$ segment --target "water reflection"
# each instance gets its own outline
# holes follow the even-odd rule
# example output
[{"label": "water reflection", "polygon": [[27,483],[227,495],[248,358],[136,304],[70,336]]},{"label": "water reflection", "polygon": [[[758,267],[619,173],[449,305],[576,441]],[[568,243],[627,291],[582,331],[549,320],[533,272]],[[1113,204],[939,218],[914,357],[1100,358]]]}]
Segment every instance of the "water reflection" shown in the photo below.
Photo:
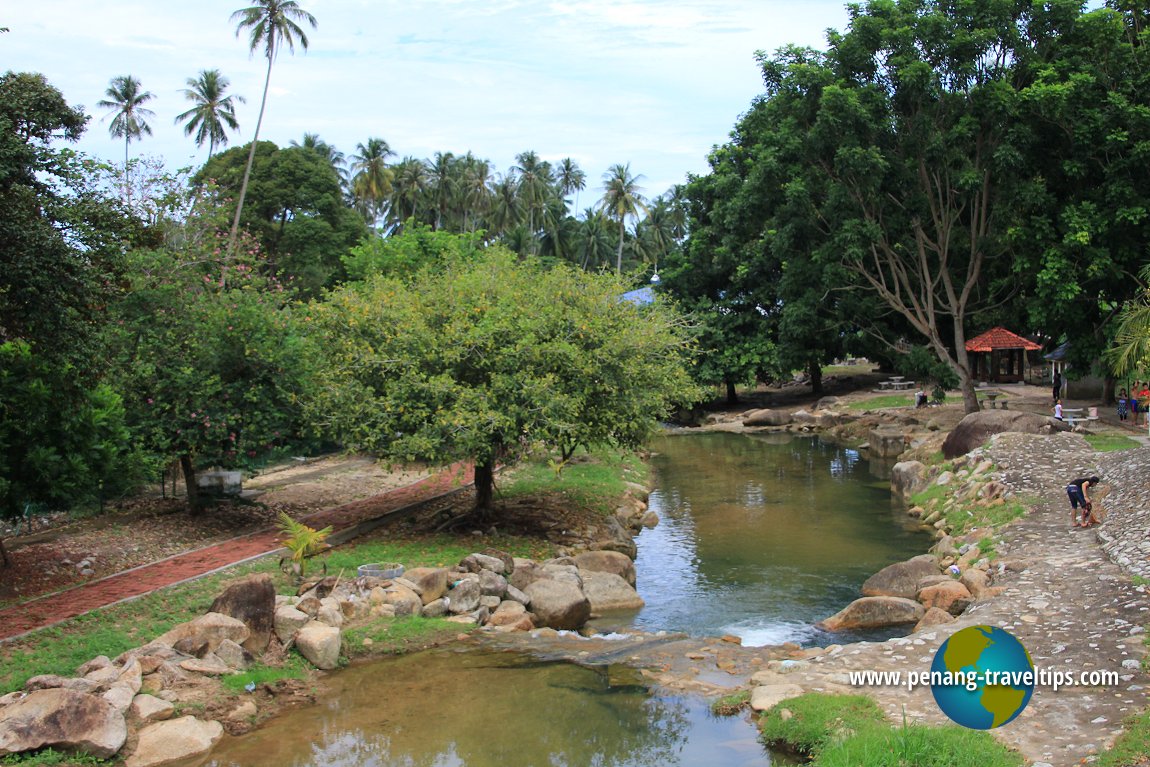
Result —
[{"label": "water reflection", "polygon": [[[750,436],[715,433],[661,438],[653,447],[656,482],[649,504],[663,520],[657,528],[643,531],[638,540],[639,591],[648,605],[634,617],[634,625],[651,630],[679,630],[698,635],[734,632],[748,644],[840,641],[861,635],[827,637],[810,625],[850,603],[864,579],[887,564],[926,551],[930,539],[911,524],[900,506],[892,501],[888,482],[874,478],[869,463],[857,451],[812,439],[775,434]],[[606,629],[623,621],[609,618],[598,625]]]},{"label": "water reflection", "polygon": [[335,688],[323,705],[288,713],[253,735],[224,741],[208,763],[216,767],[250,767],[254,765],[305,767],[464,767],[593,765],[597,767],[691,767],[720,764],[735,767],[762,767],[771,763],[752,726],[737,718],[712,718],[703,700],[656,696],[643,686],[636,671],[617,667],[590,669],[566,663],[542,663],[511,654],[433,651],[344,670],[331,678]]}]

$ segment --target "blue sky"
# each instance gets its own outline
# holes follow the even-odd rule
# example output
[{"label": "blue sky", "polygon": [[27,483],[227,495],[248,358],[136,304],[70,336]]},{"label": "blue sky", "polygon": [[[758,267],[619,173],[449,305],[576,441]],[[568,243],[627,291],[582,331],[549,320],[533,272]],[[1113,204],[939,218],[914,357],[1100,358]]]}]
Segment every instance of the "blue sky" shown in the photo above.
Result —
[{"label": "blue sky", "polygon": [[[752,53],[794,43],[823,47],[827,27],[845,28],[847,16],[841,0],[681,0],[580,0],[560,2],[507,0],[299,0],[319,20],[306,53],[278,57],[261,137],[283,146],[311,131],[349,155],[370,136],[383,137],[397,154],[428,158],[438,151],[473,152],[505,172],[517,153],[531,148],[550,161],[572,156],[588,175],[579,205],[586,208],[599,198],[604,170],[614,163],[630,163],[649,197],[658,195],[690,173],[704,172],[709,148],[724,141],[737,118],[762,88]],[[242,129],[231,144],[246,143],[255,126],[266,60],[249,56],[246,37],[237,39],[230,16],[245,0],[41,0],[6,4],[0,22],[12,31],[0,37],[0,68],[41,72],[74,104],[84,105],[93,118],[79,149],[114,161],[123,157],[123,143],[108,136],[105,112],[95,108],[113,75],[134,74],[153,95],[152,136],[132,145],[132,152],[161,157],[171,168],[201,163],[206,157],[172,120],[189,106],[180,92],[188,78],[207,68],[219,68],[248,102],[237,110]]]}]

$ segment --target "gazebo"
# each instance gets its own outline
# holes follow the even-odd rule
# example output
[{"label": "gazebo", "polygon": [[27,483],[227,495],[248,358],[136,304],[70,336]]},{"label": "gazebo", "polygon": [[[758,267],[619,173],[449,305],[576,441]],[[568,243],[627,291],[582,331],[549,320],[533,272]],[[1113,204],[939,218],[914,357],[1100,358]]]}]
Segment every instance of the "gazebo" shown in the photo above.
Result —
[{"label": "gazebo", "polygon": [[1024,381],[1025,352],[1041,350],[1040,345],[1015,334],[1000,326],[991,329],[966,342],[965,349],[971,355],[972,371],[975,380],[999,383],[1012,383]]}]

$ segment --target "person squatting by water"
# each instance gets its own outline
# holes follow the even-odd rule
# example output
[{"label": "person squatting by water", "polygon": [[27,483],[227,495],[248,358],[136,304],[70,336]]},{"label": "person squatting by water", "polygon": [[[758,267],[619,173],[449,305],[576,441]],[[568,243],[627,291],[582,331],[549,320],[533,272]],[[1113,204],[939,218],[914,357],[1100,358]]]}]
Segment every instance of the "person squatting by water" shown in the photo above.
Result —
[{"label": "person squatting by water", "polygon": [[1060,399],[1056,398],[1054,406],[1054,418],[1060,421],[1064,420],[1063,417],[1063,407]]},{"label": "person squatting by water", "polygon": [[[1093,513],[1092,502],[1089,495],[1089,490],[1097,486],[1100,481],[1099,476],[1089,476],[1091,477],[1073,479],[1066,487],[1067,494],[1071,505],[1072,521],[1072,527],[1088,527],[1101,521]],[[1078,521],[1078,510],[1081,506],[1082,512],[1082,521]]]}]

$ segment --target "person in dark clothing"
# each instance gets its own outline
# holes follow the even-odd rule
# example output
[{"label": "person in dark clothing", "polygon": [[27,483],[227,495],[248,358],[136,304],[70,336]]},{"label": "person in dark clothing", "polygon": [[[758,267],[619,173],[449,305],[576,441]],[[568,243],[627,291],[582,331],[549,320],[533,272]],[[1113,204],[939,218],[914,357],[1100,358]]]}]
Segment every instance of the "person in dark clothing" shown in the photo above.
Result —
[{"label": "person in dark clothing", "polygon": [[[1086,527],[1099,522],[1093,513],[1092,503],[1089,493],[1101,481],[1098,476],[1073,479],[1068,485],[1066,489],[1071,506],[1072,514],[1072,527]],[[1082,508],[1082,521],[1078,520],[1078,508]]]},{"label": "person in dark clothing", "polygon": [[1054,375],[1052,385],[1052,400],[1056,401],[1061,397],[1062,381],[1062,377],[1060,372],[1055,372]]}]

